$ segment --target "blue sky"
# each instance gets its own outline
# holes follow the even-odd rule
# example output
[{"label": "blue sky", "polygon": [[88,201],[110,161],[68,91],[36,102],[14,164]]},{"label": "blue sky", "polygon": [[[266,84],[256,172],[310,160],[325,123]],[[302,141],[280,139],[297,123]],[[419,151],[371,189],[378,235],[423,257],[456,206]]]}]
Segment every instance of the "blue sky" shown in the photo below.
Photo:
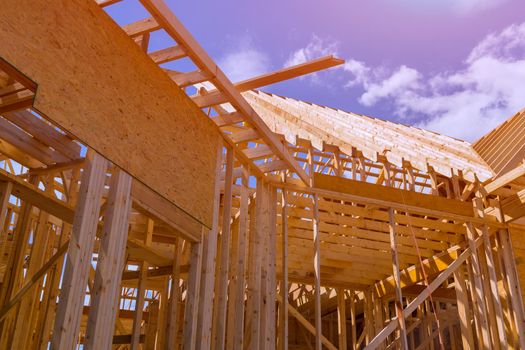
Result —
[{"label": "blue sky", "polygon": [[[184,1],[167,1],[168,5],[233,81],[243,79],[326,54],[334,53],[348,62],[345,66],[308,77],[266,87],[265,91],[372,116],[418,126],[470,141],[474,140],[525,106],[525,2],[521,0],[372,0],[368,1],[346,0],[313,1],[309,0],[223,1],[200,0]],[[116,4],[107,9],[122,25],[144,17],[137,0],[126,0],[126,9],[130,9],[129,3],[137,3],[133,10],[123,13]]]}]

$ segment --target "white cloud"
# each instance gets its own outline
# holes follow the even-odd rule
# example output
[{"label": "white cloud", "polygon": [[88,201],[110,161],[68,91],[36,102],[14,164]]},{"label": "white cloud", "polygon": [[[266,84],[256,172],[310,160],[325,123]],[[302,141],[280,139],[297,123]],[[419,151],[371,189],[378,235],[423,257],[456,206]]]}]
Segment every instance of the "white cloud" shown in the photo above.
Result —
[{"label": "white cloud", "polygon": [[251,38],[245,36],[235,48],[218,59],[218,64],[233,83],[269,72],[271,68],[270,60],[268,55],[254,47]]},{"label": "white cloud", "polygon": [[[330,55],[337,56],[337,51],[339,46],[339,42],[329,39],[324,39],[314,34],[313,34],[311,39],[306,46],[291,53],[282,67],[288,67],[296,65],[325,56]],[[320,71],[315,73],[312,73],[305,76],[301,76],[297,79],[309,79],[310,82],[317,85],[326,87],[330,85],[327,83],[328,79],[321,79],[319,75]],[[325,70],[322,74],[327,74]]]},{"label": "white cloud", "polygon": [[292,53],[287,60],[284,65],[286,67],[300,64],[308,61],[314,59],[324,56],[329,55],[336,55],[338,46],[338,42],[327,39],[322,39],[314,34],[311,39],[309,43],[304,47],[297,50]]},{"label": "white cloud", "polygon": [[404,118],[415,119],[418,126],[441,133],[470,141],[474,141],[525,106],[525,30],[525,23],[511,26],[499,33],[489,35],[476,46],[465,61],[464,67],[458,71],[443,73],[425,77],[414,69],[402,66],[394,71],[388,71],[385,67],[371,68],[363,64],[352,64],[355,70],[349,69],[354,75],[347,86],[361,86],[365,91],[358,101],[365,106],[369,106],[387,101],[394,105],[395,113]]},{"label": "white cloud", "polygon": [[418,86],[421,75],[417,70],[407,67],[403,65],[388,78],[378,83],[372,83],[368,85],[367,90],[360,98],[359,102],[366,106],[370,106],[374,104],[379,100],[386,97],[395,96],[401,91],[407,89],[413,89]]}]

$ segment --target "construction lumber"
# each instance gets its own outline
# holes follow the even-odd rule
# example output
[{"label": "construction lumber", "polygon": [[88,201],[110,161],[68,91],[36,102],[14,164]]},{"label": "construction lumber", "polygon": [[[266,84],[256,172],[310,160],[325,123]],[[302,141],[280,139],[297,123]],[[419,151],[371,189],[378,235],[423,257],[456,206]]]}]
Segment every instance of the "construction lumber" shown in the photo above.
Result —
[{"label": "construction lumber", "polygon": [[[220,136],[215,126],[165,74],[94,1],[68,0],[54,1],[9,1],[0,17],[3,24],[0,40],[5,43],[0,50],[0,56],[16,67],[38,86],[34,106],[37,111],[135,177],[206,226],[211,227],[212,213],[211,197],[214,189],[214,176],[215,152]],[[34,13],[42,13],[37,21],[29,17]]]},{"label": "construction lumber", "polygon": [[338,349],[341,350],[347,350],[347,330],[346,332],[347,327],[346,323],[347,319],[346,314],[346,306],[345,293],[344,289],[338,289],[337,292],[338,305],[337,309],[338,313],[338,334],[339,338]]},{"label": "construction lumber", "polygon": [[394,210],[391,208],[388,209],[389,217],[389,224],[391,247],[392,260],[393,274],[395,282],[396,288],[396,295],[395,306],[396,316],[399,324],[400,334],[401,349],[408,350],[408,346],[406,325],[406,321],[403,315],[403,297],[401,289],[401,277],[400,273],[398,256],[397,251],[397,237]]},{"label": "construction lumber", "polygon": [[217,300],[215,319],[214,321],[216,325],[214,344],[216,349],[224,349],[226,342],[227,299],[228,277],[230,262],[231,222],[233,177],[234,156],[233,149],[228,147],[226,151],[226,170],[223,201],[223,216],[220,246],[221,250],[220,255],[219,272],[217,276],[218,280]]},{"label": "construction lumber", "polygon": [[12,184],[12,189],[11,194],[19,198],[23,201],[31,204],[37,206],[48,213],[68,223],[73,223],[74,213],[74,209],[68,204],[45,192],[40,190],[36,185],[30,183],[21,178],[8,173],[1,169],[0,170],[0,181],[11,182]]},{"label": "construction lumber", "polygon": [[[466,248],[458,257],[447,269],[442,272],[424,289],[422,293],[406,306],[403,310],[403,316],[407,317],[416,310],[419,305],[426,300],[431,293],[436,289],[463,263],[467,260],[472,253],[471,248]],[[369,350],[376,349],[385,339],[388,336],[394,331],[397,325],[397,322],[391,322],[376,335],[365,348],[365,350]],[[477,249],[481,243],[481,239],[479,238],[474,241],[473,247]]]},{"label": "construction lumber", "polygon": [[[190,266],[187,291],[187,295],[184,318],[183,341],[182,348],[185,350],[191,350],[195,349],[197,341],[197,329],[199,304],[200,288],[202,268],[203,243],[192,243],[191,245]],[[203,234],[207,234],[207,232],[203,232]]]},{"label": "construction lumber", "polygon": [[309,74],[322,70],[340,65],[344,63],[344,60],[335,57],[331,55],[329,55],[303,63],[288,67],[269,73],[235,83],[235,87],[241,92],[247,91],[274,84],[282,81]]},{"label": "construction lumber", "polygon": [[[165,31],[180,44],[184,45],[188,55],[198,67],[209,72],[214,72],[210,81],[219,90],[217,95],[208,93],[207,98],[223,95],[224,102],[229,102],[235,109],[242,113],[251,126],[253,125],[261,137],[280,159],[284,161],[305,183],[309,183],[309,179],[306,173],[295,160],[286,148],[277,138],[263,121],[224,74],[171,11],[163,0],[140,0],[144,6],[163,27]],[[217,104],[222,103],[218,100],[208,105]]]},{"label": "construction lumber", "polygon": [[131,176],[118,169],[113,173],[105,212],[104,223],[93,288],[91,292],[91,304],[84,345],[85,349],[111,349],[115,319],[117,314],[120,290],[120,277],[124,267],[126,241],[127,237],[129,216],[131,208]]},{"label": "construction lumber", "polygon": [[180,305],[181,299],[180,276],[181,268],[180,264],[181,260],[182,244],[182,239],[177,238],[174,245],[174,262],[172,267],[171,286],[168,313],[168,318],[166,328],[166,350],[178,348],[178,335],[180,327],[179,321]]},{"label": "construction lumber", "polygon": [[[140,265],[139,276],[137,290],[137,297],[135,309],[135,315],[133,320],[130,346],[131,350],[139,350],[140,338],[142,331],[142,323],[144,316],[144,309],[146,285],[148,274],[149,264],[145,259]],[[151,245],[152,237],[154,226],[154,221],[150,218],[147,219],[146,231],[144,237],[144,245],[147,247]]]},{"label": "construction lumber", "polygon": [[319,225],[318,195],[314,193],[313,202],[314,200],[313,215],[313,232],[314,254],[314,260],[313,258],[314,266],[315,290],[315,350],[322,350],[322,344],[321,339],[322,335],[321,304],[321,282],[320,278],[321,270],[320,260],[321,260]]},{"label": "construction lumber", "polygon": [[474,217],[473,209],[471,204],[455,200],[397,189],[354,180],[334,177],[317,173],[314,176],[314,187],[321,189],[369,199],[384,203],[396,203],[396,208],[408,210],[424,210],[448,217],[460,216],[467,217]]},{"label": "construction lumber", "polygon": [[67,256],[61,291],[56,316],[51,347],[55,349],[71,349],[75,347],[80,324],[80,315],[85,295],[94,241],[96,236],[98,220],[107,166],[107,160],[91,150],[86,157],[84,172],[82,176],[78,202],[76,210]]},{"label": "construction lumber", "polygon": [[523,143],[525,136],[525,110],[521,110],[512,117],[505,121],[497,127],[482,137],[473,144],[474,149],[493,170],[498,175],[504,174],[517,166],[523,161],[525,150]]},{"label": "construction lumber", "polygon": [[245,289],[247,258],[249,258],[247,254],[248,223],[249,209],[248,178],[246,169],[243,169],[241,180],[241,188],[238,223],[236,267],[235,269],[236,273],[233,279],[230,283],[230,287],[233,289],[232,293],[234,297],[229,300],[229,319],[227,342],[228,347],[235,350],[239,350],[243,348],[243,340],[245,320]]},{"label": "construction lumber", "polygon": [[200,298],[198,313],[197,334],[198,334],[197,345],[198,348],[207,348],[211,347],[212,330],[213,302],[215,281],[217,249],[218,242],[219,226],[220,190],[221,189],[220,176],[223,164],[223,147],[221,144],[216,150],[217,155],[216,157],[217,161],[215,165],[215,185],[213,197],[213,212],[216,213],[213,218],[211,229],[204,234],[203,248],[202,269],[199,298]]}]

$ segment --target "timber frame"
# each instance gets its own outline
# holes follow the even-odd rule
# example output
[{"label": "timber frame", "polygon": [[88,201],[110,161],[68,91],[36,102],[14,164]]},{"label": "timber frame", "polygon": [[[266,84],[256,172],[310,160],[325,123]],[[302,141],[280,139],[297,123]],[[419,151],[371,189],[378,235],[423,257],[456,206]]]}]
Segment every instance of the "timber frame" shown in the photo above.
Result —
[{"label": "timber frame", "polygon": [[[525,135],[523,110],[473,145],[427,131],[258,91],[261,87],[342,64],[343,60],[328,56],[233,84],[200,46],[162,0],[139,0],[145,17],[134,23],[119,23],[108,16],[127,9],[131,0],[71,0],[61,13],[49,8],[49,14],[66,16],[74,5],[105,25],[103,35],[115,39],[115,47],[129,52],[115,51],[111,55],[133,55],[136,65],[160,78],[151,82],[178,91],[171,122],[193,121],[204,139],[177,138],[168,132],[162,134],[181,155],[158,159],[144,152],[152,145],[139,137],[106,133],[107,140],[79,129],[79,123],[66,123],[45,103],[47,88],[25,60],[0,59],[0,349],[318,349],[525,349],[525,316],[522,287],[525,283],[525,167],[521,148],[511,142]],[[166,169],[178,168],[181,179],[172,182],[154,166],[172,158]],[[156,101],[144,99],[136,103],[149,118],[155,118]],[[140,154],[131,163],[106,145],[112,144]],[[48,6],[44,0],[12,0],[8,6]],[[151,47],[155,35],[168,36],[171,46]],[[94,130],[100,127],[90,109],[82,111]],[[113,127],[129,130],[139,119],[131,119]],[[185,171],[201,166],[202,175],[193,177]],[[116,98],[124,99],[130,91],[117,89]],[[193,199],[182,187],[195,186]],[[65,53],[52,47],[59,62]],[[197,147],[206,161],[195,158]],[[78,101],[92,98],[79,92]],[[33,40],[23,36],[20,46]],[[194,178],[205,179],[207,184],[196,183]]]}]

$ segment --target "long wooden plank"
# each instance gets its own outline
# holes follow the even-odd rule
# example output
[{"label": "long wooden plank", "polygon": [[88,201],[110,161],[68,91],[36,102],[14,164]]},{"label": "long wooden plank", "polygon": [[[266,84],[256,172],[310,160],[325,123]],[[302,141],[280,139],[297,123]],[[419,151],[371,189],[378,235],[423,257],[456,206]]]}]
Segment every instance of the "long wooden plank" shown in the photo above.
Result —
[{"label": "long wooden plank", "polygon": [[227,339],[229,347],[234,350],[242,350],[243,344],[245,309],[246,266],[247,252],[248,220],[249,191],[248,186],[249,181],[246,169],[243,169],[240,199],[238,231],[237,248],[236,274],[234,283],[230,284],[235,288],[234,299],[229,301],[229,315],[228,335]]},{"label": "long wooden plank", "polygon": [[210,197],[214,213],[212,223],[211,229],[204,234],[203,248],[202,271],[200,286],[200,301],[198,307],[198,314],[197,333],[201,336],[197,340],[197,348],[201,348],[206,349],[210,348],[212,333],[213,301],[215,280],[217,248],[220,212],[219,213],[220,203],[220,190],[221,186],[219,173],[221,173],[223,161],[222,160],[223,148],[221,144],[216,150],[217,156],[217,161],[215,165],[215,185],[213,197]]},{"label": "long wooden plank", "polygon": [[179,322],[180,305],[181,293],[181,289],[179,285],[180,281],[181,265],[182,240],[178,237],[174,244],[174,262],[172,268],[171,286],[168,313],[168,318],[166,326],[166,349],[168,350],[177,348],[178,344],[178,332],[180,327]]},{"label": "long wooden plank", "polygon": [[401,289],[401,277],[400,273],[398,256],[397,251],[397,237],[394,210],[391,208],[388,209],[389,215],[389,219],[390,234],[391,246],[392,262],[393,274],[396,286],[395,290],[396,292],[395,309],[400,331],[400,335],[401,349],[408,350],[407,332],[406,325],[406,321],[402,311],[403,307],[403,297]]},{"label": "long wooden plank", "polygon": [[194,350],[197,342],[197,333],[198,313],[200,293],[200,287],[202,267],[203,243],[191,243],[190,265],[188,281],[184,319],[183,338],[183,350]]},{"label": "long wooden plank", "polygon": [[[409,317],[417,308],[421,303],[425,301],[432,292],[436,289],[460,266],[468,259],[471,254],[470,248],[466,248],[461,254],[447,269],[442,272],[411,302],[407,306],[403,311],[404,317]],[[397,322],[391,322],[376,335],[364,349],[367,350],[372,350],[377,348],[397,327]],[[482,242],[479,237],[474,243],[474,247],[477,249]]]},{"label": "long wooden plank", "polygon": [[12,190],[11,194],[42,209],[52,215],[68,223],[73,223],[74,209],[68,204],[53,197],[47,193],[39,189],[35,186],[25,181],[21,178],[8,173],[0,168],[0,180],[3,181],[12,183]]},{"label": "long wooden plank", "polygon": [[322,343],[321,339],[322,335],[322,324],[321,295],[321,263],[320,265],[321,258],[320,243],[319,222],[318,195],[314,193],[313,222],[313,241],[314,245],[313,254],[314,258],[313,260],[314,266],[313,266],[315,281],[315,292],[314,296],[315,300],[315,350],[322,350]]},{"label": "long wooden plank", "polygon": [[274,84],[282,81],[291,79],[340,65],[344,63],[344,60],[335,57],[330,55],[315,59],[307,62],[285,68],[238,82],[234,84],[237,89],[242,92]]},{"label": "long wooden plank", "polygon": [[112,177],[104,220],[104,223],[93,286],[91,293],[91,306],[87,324],[86,337],[84,344],[84,349],[111,350],[116,315],[119,307],[120,281],[121,273],[124,267],[125,249],[128,231],[128,224],[131,206],[131,177],[118,168]]},{"label": "long wooden plank", "polygon": [[176,232],[180,233],[182,237],[192,242],[195,242],[201,234],[201,224],[182,209],[152,190],[142,183],[135,179],[132,184],[132,195],[134,203],[136,204],[174,229]]},{"label": "long wooden plank", "polygon": [[55,320],[55,324],[52,341],[52,348],[58,350],[68,350],[75,347],[80,326],[82,307],[84,301],[93,247],[96,235],[104,183],[106,177],[107,161],[95,152],[89,151],[86,157],[86,166],[82,177],[79,195],[67,257],[58,307]]},{"label": "long wooden plank", "polygon": [[337,307],[338,321],[339,348],[339,350],[347,350],[347,327],[346,320],[347,322],[346,311],[346,304],[345,293],[344,289],[339,288],[337,291],[337,299],[338,303]]},{"label": "long wooden plank", "polygon": [[321,174],[315,172],[314,179],[314,184],[316,188],[327,190],[340,192],[341,193],[394,203],[409,208],[414,207],[424,209],[433,210],[437,212],[448,213],[451,215],[457,215],[473,217],[474,212],[471,203],[449,199],[442,197],[423,194],[379,185]]},{"label": "long wooden plank", "polygon": [[233,149],[228,147],[226,157],[226,172],[224,190],[223,211],[221,240],[220,249],[221,247],[218,281],[218,288],[216,298],[218,298],[217,307],[215,311],[215,320],[216,327],[214,343],[215,343],[215,349],[225,349],[226,341],[226,332],[227,300],[228,274],[230,262],[231,221],[232,201],[233,174],[234,158]]},{"label": "long wooden plank", "polygon": [[3,114],[3,117],[15,124],[29,133],[39,141],[46,144],[71,159],[76,159],[80,158],[81,147],[70,138],[67,136],[59,132],[45,121],[27,110]]}]

